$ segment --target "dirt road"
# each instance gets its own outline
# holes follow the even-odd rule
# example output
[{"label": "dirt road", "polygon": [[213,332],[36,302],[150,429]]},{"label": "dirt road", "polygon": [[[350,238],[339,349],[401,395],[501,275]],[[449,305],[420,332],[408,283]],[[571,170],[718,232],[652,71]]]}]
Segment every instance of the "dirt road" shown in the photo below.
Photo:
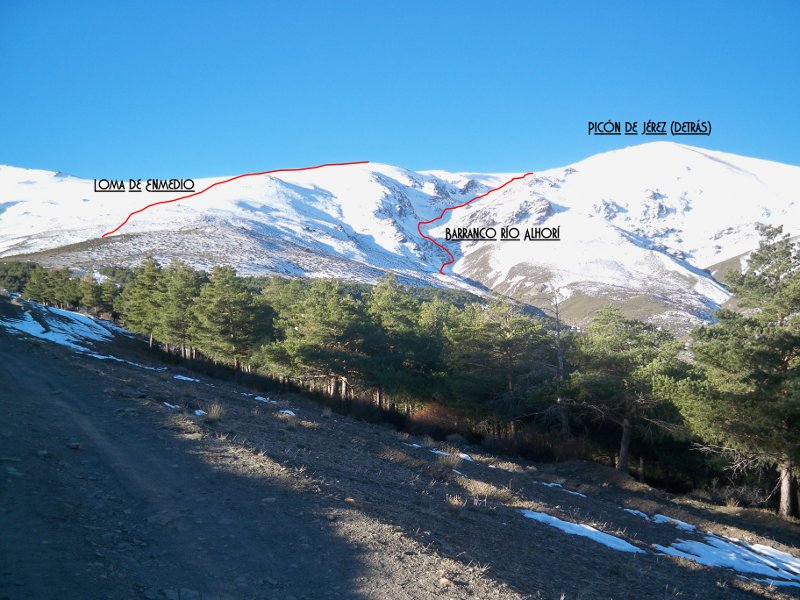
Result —
[{"label": "dirt road", "polygon": [[[61,348],[4,337],[0,341],[0,375],[3,419],[0,425],[0,519],[2,523],[0,598],[50,599],[85,598],[273,598],[415,597],[438,593],[419,582],[415,568],[437,568],[408,559],[406,574],[401,563],[388,569],[394,573],[376,572],[364,550],[343,538],[336,516],[324,510],[330,501],[303,489],[302,480],[281,482],[279,477],[246,477],[209,462],[208,454],[226,454],[226,440],[211,436],[202,441],[198,435],[177,435],[168,409],[147,398],[135,399],[149,375],[130,368],[93,361],[85,368],[82,359]],[[385,545],[387,554],[400,541],[398,533],[381,526],[367,535],[370,544]],[[411,543],[402,552],[414,555]],[[121,386],[122,393],[108,384]]]}]

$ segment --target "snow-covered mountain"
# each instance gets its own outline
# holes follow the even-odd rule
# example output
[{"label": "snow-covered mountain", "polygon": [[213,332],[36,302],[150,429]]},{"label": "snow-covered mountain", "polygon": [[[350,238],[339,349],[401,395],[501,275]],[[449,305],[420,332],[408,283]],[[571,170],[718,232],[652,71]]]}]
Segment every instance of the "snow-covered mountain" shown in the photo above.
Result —
[{"label": "snow-covered mountain", "polygon": [[[786,165],[661,141],[597,155],[566,167],[539,172],[446,215],[422,230],[449,248],[457,260],[442,277],[437,271],[448,255],[418,234],[417,223],[437,217],[445,207],[461,204],[519,174],[470,174],[435,171],[419,172],[377,163],[331,167],[237,179],[189,199],[148,209],[134,216],[116,235],[100,238],[140,207],[172,196],[166,194],[94,193],[92,181],[45,171],[0,166],[0,257],[29,255],[50,264],[97,267],[107,264],[135,264],[148,254],[165,261],[178,258],[204,268],[216,263],[233,264],[245,273],[275,273],[310,277],[330,276],[372,281],[388,270],[412,282],[499,291],[538,305],[543,283],[560,292],[567,317],[579,322],[604,303],[622,303],[630,313],[681,327],[696,322],[729,297],[707,269],[745,254],[757,245],[756,222],[782,224],[793,235],[800,233],[800,167]],[[559,227],[561,241],[553,243],[476,241],[445,242],[445,227]],[[220,179],[195,180],[195,189],[202,189]]]}]

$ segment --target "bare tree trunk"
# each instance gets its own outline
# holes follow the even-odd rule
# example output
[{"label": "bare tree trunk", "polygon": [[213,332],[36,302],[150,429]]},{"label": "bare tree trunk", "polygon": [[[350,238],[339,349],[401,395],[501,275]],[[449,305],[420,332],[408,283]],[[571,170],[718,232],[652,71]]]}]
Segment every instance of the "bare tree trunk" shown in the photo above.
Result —
[{"label": "bare tree trunk", "polygon": [[639,469],[638,476],[639,482],[644,483],[644,459],[641,455],[639,458]]},{"label": "bare tree trunk", "polygon": [[153,349],[153,341],[154,343],[153,337],[153,333],[151,332],[149,336],[149,348]]},{"label": "bare tree trunk", "polygon": [[561,435],[563,439],[567,440],[571,439],[571,430],[569,417],[569,413],[566,406],[563,402],[562,398],[557,398],[558,407],[558,411],[561,427]]},{"label": "bare tree trunk", "polygon": [[629,449],[632,431],[632,425],[630,416],[626,414],[623,418],[622,427],[622,434],[620,446],[620,451],[616,467],[617,470],[621,472],[627,472],[629,459]]},{"label": "bare tree trunk", "polygon": [[780,464],[780,493],[779,512],[782,517],[796,517],[800,516],[800,512],[798,508],[798,493],[797,480],[794,472],[794,463],[790,460],[786,460]]},{"label": "bare tree trunk", "polygon": [[[554,291],[553,301],[556,324],[555,338],[557,357],[557,381],[562,382],[565,378],[565,371],[564,350],[561,341],[561,331],[562,325],[560,317],[560,303],[557,292]],[[568,409],[562,397],[557,398],[561,430],[562,439],[569,440],[571,437],[571,432]]]}]

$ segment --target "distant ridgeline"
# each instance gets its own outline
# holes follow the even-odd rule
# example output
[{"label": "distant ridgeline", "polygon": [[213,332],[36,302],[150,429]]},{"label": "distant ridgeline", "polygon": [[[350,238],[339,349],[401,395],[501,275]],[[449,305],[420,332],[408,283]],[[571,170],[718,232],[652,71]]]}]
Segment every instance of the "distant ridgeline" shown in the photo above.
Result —
[{"label": "distant ridgeline", "polygon": [[391,276],[372,286],[320,279],[240,278],[232,267],[218,266],[206,274],[178,261],[165,268],[149,258],[137,269],[103,268],[99,276],[44,269],[32,263],[0,263],[0,285],[43,303],[107,315],[149,339],[149,344],[185,358],[204,359],[285,382],[344,404],[367,403],[424,425],[436,434],[460,433],[541,459],[579,457],[614,463],[619,470],[628,472],[631,454],[639,457],[639,477],[647,461],[649,482],[689,487],[719,475],[721,461],[711,462],[703,454],[690,451],[692,439],[707,442],[706,449],[726,449],[725,459],[750,466],[740,478],[763,489],[765,500],[780,471],[782,513],[797,515],[796,473],[800,458],[800,309],[800,248],[777,228],[763,227],[761,247],[751,255],[749,272],[730,276],[731,288],[748,314],[719,310],[716,323],[695,329],[688,363],[685,344],[655,326],[624,317],[618,309],[602,309],[582,332],[561,326],[558,295],[551,297],[551,317],[540,317],[501,297],[488,301],[450,290],[404,287]]}]

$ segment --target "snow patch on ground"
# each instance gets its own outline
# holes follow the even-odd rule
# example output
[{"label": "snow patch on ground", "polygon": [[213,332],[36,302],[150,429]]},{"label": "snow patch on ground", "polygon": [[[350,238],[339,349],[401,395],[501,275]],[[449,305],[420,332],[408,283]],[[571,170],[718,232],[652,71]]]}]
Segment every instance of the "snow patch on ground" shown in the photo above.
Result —
[{"label": "snow patch on ground", "polygon": [[691,532],[696,530],[696,526],[686,523],[677,519],[672,518],[665,515],[659,514],[655,514],[651,520],[655,523],[659,524],[666,523],[672,524],[680,530],[685,531]]},{"label": "snow patch on ground", "polygon": [[519,512],[525,517],[551,526],[571,535],[575,535],[588,538],[615,550],[619,551],[635,553],[645,553],[643,550],[618,537],[602,532],[588,525],[564,521],[550,515],[529,510],[524,509]]},{"label": "snow patch on ground", "polygon": [[278,404],[277,401],[261,396],[255,396],[254,399],[256,401],[269,404],[276,405]]},{"label": "snow patch on ground", "polygon": [[106,321],[97,319],[78,313],[31,303],[37,308],[41,321],[36,319],[30,311],[22,312],[22,319],[12,318],[0,319],[0,324],[10,333],[16,335],[27,335],[64,346],[99,360],[110,360],[153,371],[165,371],[166,367],[152,367],[130,361],[111,355],[105,355],[94,352],[91,348],[94,342],[107,342],[113,339],[113,332],[123,332],[128,335],[134,335]]},{"label": "snow patch on ground", "polygon": [[752,544],[732,538],[725,538],[709,533],[703,541],[679,539],[668,547],[653,545],[656,549],[668,555],[684,558],[706,566],[730,568],[738,572],[765,576],[774,585],[784,585],[795,586],[800,585],[800,560],[792,555],[761,544]]},{"label": "snow patch on ground", "polygon": [[564,488],[560,483],[541,482],[541,485],[548,487],[554,488],[558,488],[559,490],[572,495],[578,496],[584,498],[588,498],[585,494]]},{"label": "snow patch on ground", "polygon": [[199,382],[201,380],[181,375],[174,375],[173,378],[178,380],[185,381]]},{"label": "snow patch on ground", "polygon": [[625,508],[624,511],[657,524],[672,524],[681,531],[692,532],[697,530],[696,526],[690,524],[674,518],[661,514],[656,514],[652,517],[650,517],[645,513],[638,510]]},{"label": "snow patch on ground", "polygon": [[82,336],[70,331],[68,327],[57,328],[53,327],[46,329],[29,313],[25,312],[22,320],[12,319],[4,320],[3,324],[6,328],[18,331],[18,332],[42,339],[83,352],[86,348],[78,344]]},{"label": "snow patch on ground", "polygon": [[147,370],[156,371],[165,371],[168,369],[165,367],[155,367],[143,365],[135,362],[130,361],[111,355],[102,355],[90,352],[86,354],[93,358],[101,360],[110,360],[130,365],[139,368]]},{"label": "snow patch on ground", "polygon": [[[437,449],[431,449],[430,452],[442,456],[451,456],[451,453]],[[472,457],[464,453],[458,453],[457,456],[461,459],[467,462],[473,462]],[[416,444],[406,444],[415,447],[422,447]]]}]

